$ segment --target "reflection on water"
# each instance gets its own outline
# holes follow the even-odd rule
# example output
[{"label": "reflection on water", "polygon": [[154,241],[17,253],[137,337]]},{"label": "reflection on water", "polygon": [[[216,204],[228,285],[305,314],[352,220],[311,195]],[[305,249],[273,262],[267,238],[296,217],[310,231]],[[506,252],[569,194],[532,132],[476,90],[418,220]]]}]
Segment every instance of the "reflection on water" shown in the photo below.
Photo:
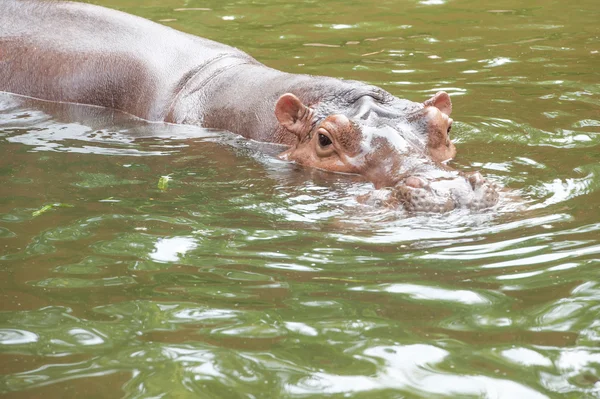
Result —
[{"label": "reflection on water", "polygon": [[[497,208],[477,213],[459,210],[442,215],[407,215],[404,211],[365,205],[355,199],[372,188],[358,178],[301,168],[274,158],[281,147],[245,141],[233,135],[194,127],[149,123],[109,110],[53,104],[0,94],[0,124],[2,195],[0,206],[0,368],[0,391],[10,397],[270,397],[551,398],[600,397],[600,324],[596,316],[600,308],[599,173],[600,158],[599,9],[594,0],[577,4],[504,1],[490,5],[451,1],[378,2],[234,2],[168,0],[155,4],[106,0],[102,3],[160,21],[173,27],[238,46],[273,67],[296,73],[311,73],[368,81],[410,100],[424,100],[441,88],[454,96],[454,138],[460,151],[452,166],[465,170],[477,170],[506,188]],[[159,189],[162,176],[171,180]]]}]

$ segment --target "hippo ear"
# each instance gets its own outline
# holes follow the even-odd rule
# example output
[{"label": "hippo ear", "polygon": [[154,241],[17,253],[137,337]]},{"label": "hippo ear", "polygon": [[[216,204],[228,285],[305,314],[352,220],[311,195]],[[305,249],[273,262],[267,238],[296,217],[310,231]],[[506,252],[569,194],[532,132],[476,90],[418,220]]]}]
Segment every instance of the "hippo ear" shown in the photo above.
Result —
[{"label": "hippo ear", "polygon": [[279,98],[275,107],[275,114],[277,119],[282,126],[300,138],[306,133],[306,127],[311,125],[308,120],[311,116],[310,108],[305,105],[294,95],[290,93],[286,93]]},{"label": "hippo ear", "polygon": [[441,91],[437,93],[432,97],[424,102],[424,106],[434,106],[440,110],[440,111],[449,116],[452,111],[452,104],[449,96],[445,91]]}]

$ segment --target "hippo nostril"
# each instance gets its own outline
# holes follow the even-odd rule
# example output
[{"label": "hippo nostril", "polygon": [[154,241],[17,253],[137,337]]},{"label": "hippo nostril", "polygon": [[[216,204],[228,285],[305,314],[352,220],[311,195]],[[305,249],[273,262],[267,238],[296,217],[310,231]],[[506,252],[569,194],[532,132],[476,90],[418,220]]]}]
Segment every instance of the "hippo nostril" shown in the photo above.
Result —
[{"label": "hippo nostril", "polygon": [[407,186],[415,188],[422,188],[426,185],[424,181],[420,178],[413,176],[407,177],[404,183]]},{"label": "hippo nostril", "polygon": [[473,190],[477,190],[480,186],[481,187],[485,180],[482,175],[478,172],[473,172],[468,178],[468,180],[473,189]]}]

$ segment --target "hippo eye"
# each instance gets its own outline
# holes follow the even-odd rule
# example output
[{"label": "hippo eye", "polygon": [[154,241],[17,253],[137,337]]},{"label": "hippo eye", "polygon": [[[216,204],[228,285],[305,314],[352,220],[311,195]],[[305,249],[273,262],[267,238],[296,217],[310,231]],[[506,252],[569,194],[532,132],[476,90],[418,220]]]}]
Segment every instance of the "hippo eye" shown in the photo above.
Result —
[{"label": "hippo eye", "polygon": [[451,129],[452,125],[449,125],[447,129],[447,133],[449,136]]},{"label": "hippo eye", "polygon": [[319,138],[318,136],[319,144],[322,147],[326,147],[332,144],[332,143],[331,139],[327,136],[323,134],[319,133]]}]

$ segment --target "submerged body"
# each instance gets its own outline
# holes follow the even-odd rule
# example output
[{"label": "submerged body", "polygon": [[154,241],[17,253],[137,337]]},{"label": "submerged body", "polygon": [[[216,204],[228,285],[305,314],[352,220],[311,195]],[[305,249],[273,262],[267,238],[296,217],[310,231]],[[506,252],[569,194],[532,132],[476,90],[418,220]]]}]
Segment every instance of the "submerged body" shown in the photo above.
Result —
[{"label": "submerged body", "polygon": [[230,131],[255,140],[283,144],[291,147],[279,157],[304,165],[337,172],[362,174],[378,188],[389,187],[393,201],[411,210],[444,211],[459,207],[478,209],[494,206],[499,194],[479,174],[464,176],[441,163],[454,157],[456,151],[449,137],[452,107],[449,96],[442,91],[423,103],[399,99],[377,87],[354,81],[285,73],[265,66],[243,52],[232,47],[180,32],[144,19],[106,8],[81,3],[0,0],[0,90],[47,100],[110,107],[152,121],[191,124]]}]

